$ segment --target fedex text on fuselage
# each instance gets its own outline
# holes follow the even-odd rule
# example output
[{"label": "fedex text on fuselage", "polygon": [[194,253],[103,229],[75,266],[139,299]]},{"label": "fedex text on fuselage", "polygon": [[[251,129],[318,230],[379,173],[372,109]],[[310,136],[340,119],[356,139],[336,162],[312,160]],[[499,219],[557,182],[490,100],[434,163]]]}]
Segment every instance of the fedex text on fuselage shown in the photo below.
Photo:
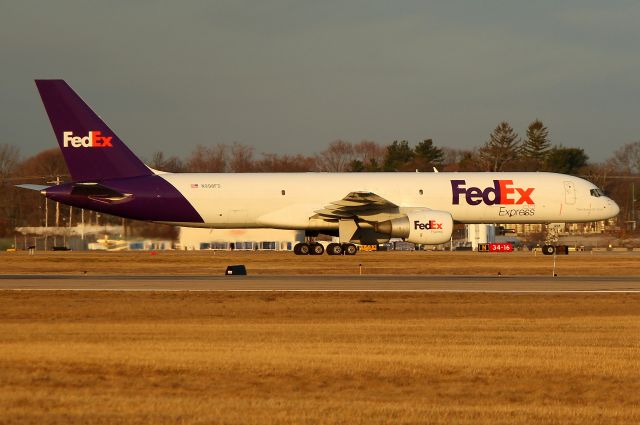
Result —
[{"label": "fedex text on fuselage", "polygon": [[484,203],[486,205],[521,205],[523,204],[534,205],[532,194],[535,188],[528,188],[514,187],[513,180],[493,180],[493,186],[482,188],[472,186],[466,187],[466,180],[451,180],[452,194],[452,205],[459,205],[462,197],[467,205],[474,206]]}]

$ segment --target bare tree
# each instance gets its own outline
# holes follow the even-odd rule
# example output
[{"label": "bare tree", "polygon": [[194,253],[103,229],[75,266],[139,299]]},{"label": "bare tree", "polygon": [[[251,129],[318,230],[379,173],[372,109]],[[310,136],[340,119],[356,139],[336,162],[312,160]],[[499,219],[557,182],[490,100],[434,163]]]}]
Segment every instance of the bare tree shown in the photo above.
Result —
[{"label": "bare tree", "polygon": [[329,147],[323,151],[318,156],[318,166],[320,171],[337,172],[341,172],[348,171],[350,165],[354,158],[354,146],[349,142],[341,140],[337,140],[330,143]]},{"label": "bare tree", "polygon": [[615,174],[615,170],[609,162],[598,164],[588,164],[581,169],[581,177],[583,177],[597,186],[603,189],[608,193],[609,188],[616,185],[616,180],[607,178],[611,175]]},{"label": "bare tree", "polygon": [[249,146],[243,145],[235,141],[231,148],[230,170],[237,173],[254,171],[253,156],[253,148]]},{"label": "bare tree", "polygon": [[478,161],[479,154],[478,149],[474,149],[470,150],[465,150],[461,152],[462,156],[457,164],[457,168],[451,171],[481,171],[486,170],[485,165],[480,161]]},{"label": "bare tree", "polygon": [[5,179],[14,172],[18,165],[20,155],[19,150],[16,146],[7,144],[0,144],[0,179],[4,180]]},{"label": "bare tree", "polygon": [[168,172],[185,172],[185,167],[181,159],[175,156],[173,156],[166,158],[162,151],[158,151],[153,154],[153,158],[149,164],[149,166],[155,169]]},{"label": "bare tree", "polygon": [[[357,166],[352,168],[361,168],[361,171],[380,171],[383,165],[387,151],[387,148],[373,141],[364,140],[354,145],[354,152],[356,159],[353,161],[357,161]],[[360,170],[351,170],[355,172]],[[351,163],[355,165],[355,162]]]},{"label": "bare tree", "polygon": [[190,172],[225,172],[227,167],[227,156],[228,146],[220,144],[210,147],[199,145],[194,149],[186,163],[186,169]]},{"label": "bare tree", "polygon": [[21,177],[38,179],[41,181],[50,180],[58,176],[65,177],[69,175],[69,173],[61,151],[57,147],[40,152],[33,156],[28,158],[20,164],[16,172]]},{"label": "bare tree", "polygon": [[616,171],[627,174],[640,174],[640,141],[626,144],[617,150],[609,161]]},{"label": "bare tree", "polygon": [[1,192],[4,199],[0,199],[0,233],[10,234],[16,226],[25,225],[31,225],[35,226],[43,224],[43,214],[44,199],[35,191],[31,191],[16,189],[12,184],[19,183],[29,183],[46,184],[60,176],[64,180],[68,175],[68,171],[60,150],[56,148],[43,151],[12,166],[13,171],[4,178],[10,179]]},{"label": "bare tree", "polygon": [[18,167],[19,159],[19,150],[16,146],[5,144],[0,144],[0,236],[10,235],[15,224],[16,209],[15,200],[16,192],[12,185],[11,177]]},{"label": "bare tree", "polygon": [[443,156],[442,163],[443,170],[450,171],[459,171],[460,167],[460,162],[466,158],[472,156],[471,150],[465,149],[459,149],[446,147],[442,147]]},{"label": "bare tree", "polygon": [[276,154],[262,154],[262,159],[254,163],[255,171],[262,172],[306,172],[314,170],[316,167],[316,161],[314,157],[303,156],[299,154],[294,156],[286,155],[280,156]]}]

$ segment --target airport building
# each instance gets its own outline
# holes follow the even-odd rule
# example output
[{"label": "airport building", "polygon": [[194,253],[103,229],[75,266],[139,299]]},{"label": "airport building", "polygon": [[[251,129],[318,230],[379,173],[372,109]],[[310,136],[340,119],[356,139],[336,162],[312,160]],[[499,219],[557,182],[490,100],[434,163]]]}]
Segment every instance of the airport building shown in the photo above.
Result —
[{"label": "airport building", "polygon": [[304,241],[304,231],[268,229],[212,229],[180,227],[179,237],[179,241],[176,248],[186,250],[218,250],[271,251],[291,251],[297,242]]},{"label": "airport building", "polygon": [[90,250],[115,251],[130,250],[169,250],[175,248],[172,240],[166,240],[125,237],[125,228],[120,225],[88,225],[80,224],[75,226],[58,226],[17,227],[14,239],[14,248],[22,250],[33,249],[40,251],[55,250],[71,250],[75,251]]}]

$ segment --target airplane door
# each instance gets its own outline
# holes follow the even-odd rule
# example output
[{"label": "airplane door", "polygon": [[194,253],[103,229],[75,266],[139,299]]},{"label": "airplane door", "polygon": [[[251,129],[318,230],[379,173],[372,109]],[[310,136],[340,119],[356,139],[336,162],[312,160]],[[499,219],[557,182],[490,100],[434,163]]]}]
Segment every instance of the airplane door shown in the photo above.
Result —
[{"label": "airplane door", "polygon": [[567,205],[571,205],[575,204],[576,199],[576,195],[575,184],[572,182],[566,181],[564,182],[565,190],[565,201]]}]

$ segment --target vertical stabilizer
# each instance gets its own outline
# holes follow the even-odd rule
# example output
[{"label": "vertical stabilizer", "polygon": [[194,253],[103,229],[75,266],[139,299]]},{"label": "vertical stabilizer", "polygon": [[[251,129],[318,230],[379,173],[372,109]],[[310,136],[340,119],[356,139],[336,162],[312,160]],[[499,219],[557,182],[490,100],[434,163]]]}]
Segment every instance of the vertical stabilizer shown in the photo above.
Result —
[{"label": "vertical stabilizer", "polygon": [[36,80],[36,84],[52,126],[54,132],[72,178],[77,181],[97,181],[109,179],[153,175],[152,171],[147,167],[89,107],[73,90],[64,80]]}]

